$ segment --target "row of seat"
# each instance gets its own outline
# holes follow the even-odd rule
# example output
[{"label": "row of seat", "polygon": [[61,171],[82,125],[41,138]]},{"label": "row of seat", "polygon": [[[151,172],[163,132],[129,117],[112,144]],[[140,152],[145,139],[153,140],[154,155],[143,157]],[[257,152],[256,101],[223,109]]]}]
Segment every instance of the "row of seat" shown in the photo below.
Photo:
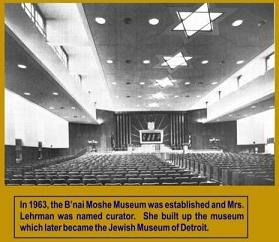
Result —
[{"label": "row of seat", "polygon": [[178,184],[185,185],[219,185],[215,182],[208,182],[205,177],[193,177],[189,179],[188,177],[164,177],[158,178],[146,177],[144,178],[115,178],[111,179],[101,178],[100,179],[88,178],[79,179],[75,178],[63,179],[64,178],[52,179],[21,179],[17,178],[17,179],[14,178],[6,181],[8,185],[129,185],[127,184],[136,185],[180,185]]},{"label": "row of seat", "polygon": [[169,185],[219,185],[219,183],[208,181],[207,176],[198,176],[194,173],[187,171],[167,162],[163,161],[154,155],[149,154],[119,155],[112,154],[100,155],[91,153],[72,160],[66,161],[58,164],[54,164],[44,167],[26,171],[12,170],[7,171],[6,176],[6,184],[13,185]]},{"label": "row of seat", "polygon": [[56,179],[60,178],[67,179],[71,178],[76,179],[88,178],[93,179],[99,179],[106,178],[110,179],[117,178],[135,178],[166,177],[175,177],[179,176],[186,177],[190,178],[196,176],[195,174],[190,174],[189,172],[185,171],[180,171],[180,172],[168,170],[166,171],[159,171],[149,172],[127,171],[129,172],[123,171],[119,171],[112,174],[110,173],[105,173],[101,174],[98,172],[87,173],[83,174],[83,173],[61,172],[48,172],[44,174],[40,172],[36,172],[30,173],[31,172],[26,172],[22,175],[23,174],[15,174],[7,176],[6,175],[6,179],[35,179],[33,178],[40,179]]},{"label": "row of seat", "polygon": [[189,153],[185,154],[170,154],[170,163],[182,168],[203,176],[207,176],[210,179],[218,181],[224,185],[274,185],[274,155],[266,154],[247,154],[225,153]]}]

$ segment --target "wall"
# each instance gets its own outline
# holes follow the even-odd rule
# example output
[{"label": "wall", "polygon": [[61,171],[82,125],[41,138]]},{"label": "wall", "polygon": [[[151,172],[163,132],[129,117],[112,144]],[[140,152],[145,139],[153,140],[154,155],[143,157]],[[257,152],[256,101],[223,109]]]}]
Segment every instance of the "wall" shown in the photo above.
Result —
[{"label": "wall", "polygon": [[224,97],[219,101],[213,104],[208,106],[208,113],[207,120],[213,120],[219,117],[250,105],[252,103],[256,103],[257,101],[274,95],[274,69],[268,71],[262,76],[260,76],[233,92]]},{"label": "wall", "polygon": [[274,154],[274,147],[275,129],[275,110],[274,108],[265,112],[266,117],[264,120],[264,130],[265,148],[265,152],[267,153]]},{"label": "wall", "polygon": [[240,145],[247,145],[251,144],[255,141],[256,144],[264,144],[266,143],[268,138],[274,138],[274,109],[273,109],[253,115],[246,118],[241,119],[237,121],[237,144]]},{"label": "wall", "polygon": [[[51,158],[59,155],[74,154],[88,146],[88,141],[93,139],[98,141],[97,148],[99,152],[111,151],[111,136],[113,133],[116,138],[117,147],[126,146],[129,144],[139,145],[139,130],[143,129],[147,129],[147,122],[155,122],[155,129],[164,129],[164,144],[176,148],[181,148],[181,144],[188,141],[188,136],[190,132],[192,136],[192,149],[207,149],[212,148],[209,142],[209,138],[215,137],[221,140],[221,148],[228,150],[234,150],[236,143],[236,122],[223,122],[204,124],[197,121],[206,117],[206,109],[181,112],[142,112],[116,113],[109,111],[97,110],[97,118],[100,122],[99,125],[72,123],[68,123],[44,109],[6,90],[6,108],[5,112],[6,126],[6,162],[15,161],[15,149],[14,144],[17,137],[23,139],[23,153],[24,161],[36,160],[38,156],[38,152],[37,148],[39,139],[43,141],[43,158]],[[34,127],[34,124],[41,124]],[[53,145],[52,150],[49,145]]]},{"label": "wall", "polygon": [[97,148],[99,152],[111,151],[111,136],[114,132],[114,113],[109,111],[97,110],[97,119],[103,123],[97,125],[87,124],[73,123],[69,123],[69,145],[71,154],[75,153],[88,146],[88,140],[94,140],[98,141]]},{"label": "wall", "polygon": [[144,130],[148,129],[146,124],[149,122],[154,122],[155,126],[155,129],[164,129],[164,134],[163,143],[166,145],[170,145],[171,140],[170,135],[170,113],[162,112],[129,112],[127,113],[119,113],[115,114],[115,118],[114,118],[116,130],[115,129],[116,143],[116,147],[124,149],[130,144],[136,145],[140,145],[140,141],[139,130]]},{"label": "wall", "polygon": [[6,165],[10,166],[15,165],[15,139],[22,139],[22,150],[23,158],[22,163],[37,161],[38,157],[38,142],[41,141],[43,146],[43,159],[47,159],[67,154],[69,145],[68,122],[41,107],[10,91],[5,88],[5,159]]},{"label": "wall", "polygon": [[5,145],[15,145],[15,139],[21,139],[23,146],[32,147],[37,147],[40,140],[44,148],[69,148],[69,143],[68,122],[43,108],[12,92],[6,89],[5,90]]},{"label": "wall", "polygon": [[274,154],[274,145],[275,123],[275,117],[274,108],[242,119],[237,121],[237,144],[240,151],[250,151],[254,149],[253,141],[258,148],[259,152],[264,152]]},{"label": "wall", "polygon": [[188,125],[189,131],[192,136],[192,149],[210,149],[214,147],[209,141],[210,138],[215,138],[220,139],[219,147],[225,151],[235,151],[236,145],[236,121],[224,122],[207,123],[203,124],[201,121],[206,117],[206,112],[207,111],[204,109],[199,110],[188,111]]},{"label": "wall", "polygon": [[209,142],[209,138],[216,138],[220,139],[220,148],[230,151],[234,151],[236,146],[236,121],[228,122],[223,122],[203,124],[200,121],[206,117],[206,112],[205,108],[200,110],[194,110],[182,112],[139,112],[117,113],[115,117],[116,137],[116,146],[121,149],[130,144],[139,145],[139,130],[143,129],[147,129],[147,122],[155,122],[155,129],[164,129],[164,144],[173,148],[181,148],[181,145],[188,142],[188,135],[191,134],[192,138],[192,149],[209,149],[213,147]]},{"label": "wall", "polygon": [[[27,163],[39,161],[38,158],[38,148],[36,147],[30,147],[24,146],[22,149],[23,159],[22,163]],[[42,152],[43,154],[43,159],[49,159],[54,158],[60,156],[64,156],[69,154],[69,149],[67,148],[43,148]],[[7,167],[15,166],[16,164],[15,159],[16,161],[16,153],[15,146],[13,145],[5,145],[5,162]]]}]

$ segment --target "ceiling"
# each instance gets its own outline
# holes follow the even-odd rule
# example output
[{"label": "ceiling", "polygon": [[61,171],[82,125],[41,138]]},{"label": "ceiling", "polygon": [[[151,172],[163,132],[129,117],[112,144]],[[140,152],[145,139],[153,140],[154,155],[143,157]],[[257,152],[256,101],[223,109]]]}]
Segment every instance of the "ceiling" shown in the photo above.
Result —
[{"label": "ceiling", "polygon": [[[39,105],[51,112],[70,122],[87,123],[96,123],[78,103],[78,102],[73,99],[53,78],[35,59],[32,55],[14,35],[6,28],[5,39],[5,87],[30,101]],[[22,69],[18,67],[18,64],[24,64],[27,69]]]},{"label": "ceiling", "polygon": [[[179,22],[176,11],[191,12],[199,8],[202,4],[83,4],[83,9],[90,29],[105,78],[114,106],[113,111],[153,111],[190,110],[203,97],[216,87],[213,82],[220,84],[260,53],[274,43],[273,18],[273,4],[210,4],[210,11],[224,13],[218,19],[213,22],[213,31],[209,32],[200,31],[187,39],[182,31],[173,31]],[[51,112],[70,122],[89,123],[96,123],[80,105],[53,78],[38,62],[31,52],[22,43],[7,27],[5,37],[6,67],[5,65],[6,88],[41,106]],[[246,106],[232,113],[211,121],[214,122],[236,120],[268,109],[274,105],[274,97],[270,96]],[[163,56],[173,56],[180,52],[192,58],[187,61],[188,65],[175,68],[174,70],[161,66],[163,62]],[[162,88],[157,85],[155,80],[165,78],[166,76],[175,81],[171,87]],[[159,24],[154,26],[147,23],[150,18],[159,18]],[[233,27],[231,23],[241,18],[243,22],[239,27]],[[95,22],[96,17],[105,18],[106,23],[102,25]],[[28,69],[21,69],[16,66],[20,63],[24,63]],[[237,60],[244,60],[244,64],[236,65]],[[153,98],[157,96],[163,95],[166,99],[159,99]],[[142,60],[150,60],[150,64],[143,64]],[[202,60],[208,60],[208,64],[202,64]],[[113,60],[110,65],[107,60]],[[89,77],[87,81],[95,80]],[[158,105],[153,107],[148,105],[154,104]],[[27,91],[31,95],[24,95]],[[52,95],[55,91],[59,95]],[[97,85],[93,82],[92,88]],[[189,81],[189,85],[184,84]]]},{"label": "ceiling", "polygon": [[[87,19],[110,92],[114,101],[116,111],[179,110],[188,110],[204,96],[217,86],[213,82],[220,84],[235,72],[269,46],[274,43],[273,18],[273,4],[209,4],[210,11],[224,13],[213,22],[213,31],[209,32],[200,31],[186,39],[184,32],[171,30],[178,25],[179,21],[176,12],[192,12],[199,8],[202,4],[83,4],[84,11]],[[173,56],[182,51],[184,56],[191,56],[187,66],[182,66],[172,70],[167,67],[162,67],[163,56]],[[162,88],[157,85],[155,80],[164,78],[169,77],[175,81],[171,87]],[[150,25],[147,21],[151,18],[159,18],[159,25]],[[153,99],[152,94],[162,93],[166,99]],[[101,17],[106,20],[106,24],[99,24],[95,21],[95,17]],[[244,21],[239,27],[233,27],[232,22],[240,19]],[[150,64],[143,64],[142,60],[150,60]],[[208,64],[202,64],[202,60],[208,60]],[[235,64],[240,60],[245,60],[242,64]],[[114,60],[109,65],[106,60]],[[156,102],[157,107],[149,107]],[[144,81],[144,85],[139,84]],[[184,84],[189,81],[189,85]]]},{"label": "ceiling", "polygon": [[274,107],[274,95],[270,95],[268,96],[263,98],[259,100],[257,100],[257,102],[250,103],[250,104],[236,111],[230,113],[221,117],[210,121],[211,122],[223,122],[235,120],[242,119],[255,114],[263,112],[269,109],[273,109]]}]

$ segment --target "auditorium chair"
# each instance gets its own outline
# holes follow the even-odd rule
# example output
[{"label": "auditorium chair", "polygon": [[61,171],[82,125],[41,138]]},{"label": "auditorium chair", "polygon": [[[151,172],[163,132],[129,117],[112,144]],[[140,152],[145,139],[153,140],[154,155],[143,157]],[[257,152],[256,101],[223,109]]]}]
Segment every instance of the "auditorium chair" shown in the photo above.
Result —
[{"label": "auditorium chair", "polygon": [[179,185],[179,183],[175,182],[165,182],[161,183],[161,185]]},{"label": "auditorium chair", "polygon": [[193,182],[197,182],[198,183],[207,181],[207,177],[191,177],[190,181]]},{"label": "auditorium chair", "polygon": [[33,179],[36,177],[32,174],[27,174],[29,175],[24,174],[23,178],[26,179]]},{"label": "auditorium chair", "polygon": [[45,179],[46,177],[46,175],[42,174],[38,174],[34,173],[36,174],[34,175],[36,179]]},{"label": "auditorium chair", "polygon": [[129,186],[138,186],[142,184],[140,183],[124,183],[124,185]]},{"label": "auditorium chair", "polygon": [[102,183],[98,183],[96,179],[85,179],[87,180],[83,180],[84,185],[91,186],[97,186],[104,185]]},{"label": "auditorium chair", "polygon": [[189,182],[185,181],[180,183],[182,185],[189,186],[193,186],[194,185],[195,186],[200,184],[198,182],[194,182],[188,181]]},{"label": "auditorium chair", "polygon": [[97,182],[103,184],[107,183],[111,183],[112,181],[112,179],[108,177],[106,178],[99,178],[98,176],[97,181]]},{"label": "auditorium chair", "polygon": [[110,175],[106,174],[98,175],[100,174],[96,175],[97,179],[106,178],[110,178]]},{"label": "auditorium chair", "polygon": [[[57,175],[58,179],[65,179],[66,180],[70,178],[74,178],[73,177],[67,174],[59,174]],[[82,176],[81,175],[81,177],[82,177]]]},{"label": "auditorium chair", "polygon": [[159,182],[153,183],[146,183],[144,182],[141,184],[147,186],[160,185],[160,183]]},{"label": "auditorium chair", "polygon": [[147,178],[150,177],[148,178],[153,177],[156,175],[149,173],[142,173],[138,174],[138,177],[145,178],[145,177]]},{"label": "auditorium chair", "polygon": [[174,178],[175,182],[181,183],[184,182],[189,182],[192,180],[188,177],[176,177]]},{"label": "auditorium chair", "polygon": [[69,178],[67,179],[78,179],[82,180],[83,176],[79,174],[78,175],[76,174],[69,174]]},{"label": "auditorium chair", "polygon": [[83,179],[95,179],[98,177],[95,175],[89,174],[85,174],[84,176],[83,174]]},{"label": "auditorium chair", "polygon": [[51,180],[55,179],[59,179],[59,176],[55,174],[48,174],[50,173],[46,174],[46,179],[51,179]]},{"label": "auditorium chair", "polygon": [[172,177],[160,177],[159,180],[161,184],[166,183],[176,183],[175,179]]},{"label": "auditorium chair", "polygon": [[151,178],[153,177],[146,177],[144,178],[143,179],[143,183],[158,183],[159,185],[159,179],[156,177]]},{"label": "auditorium chair", "polygon": [[37,185],[52,185],[52,181],[49,179],[37,179]]},{"label": "auditorium chair", "polygon": [[144,170],[140,171],[140,174],[149,174],[154,173],[154,169],[153,171],[149,170]]},{"label": "auditorium chair", "polygon": [[56,178],[52,179],[53,186],[54,185],[68,185],[67,181],[65,180],[67,179],[59,178]]},{"label": "auditorium chair", "polygon": [[69,178],[67,181],[68,185],[74,186],[79,185],[84,185],[84,183],[80,180],[82,179],[73,178]]},{"label": "auditorium chair", "polygon": [[25,186],[30,185],[37,185],[37,180],[35,179],[26,179],[24,178],[22,182],[22,185],[27,185]]},{"label": "auditorium chair", "polygon": [[118,186],[122,184],[120,183],[106,183],[103,185],[110,186]]},{"label": "auditorium chair", "polygon": [[21,185],[23,181],[23,179],[19,178],[13,178],[9,180],[8,179],[6,185]]},{"label": "auditorium chair", "polygon": [[91,171],[80,171],[80,174],[84,176],[86,175],[90,175],[91,173]]},{"label": "auditorium chair", "polygon": [[109,176],[115,173],[113,172],[115,171],[104,171],[103,175],[104,174],[105,175],[109,175]]},{"label": "auditorium chair", "polygon": [[124,177],[120,178],[114,178],[113,177],[112,182],[117,183],[123,184],[128,182],[128,179]]},{"label": "auditorium chair", "polygon": [[143,180],[142,178],[136,178],[132,177],[130,178],[129,176],[128,181],[128,183],[134,183],[132,184],[137,183],[141,184]]},{"label": "auditorium chair", "polygon": [[218,186],[221,184],[219,182],[215,181],[203,181],[205,182],[200,182],[199,185],[210,186]]},{"label": "auditorium chair", "polygon": [[23,179],[23,175],[21,174],[13,174],[12,178],[15,179]]},{"label": "auditorium chair", "polygon": [[139,176],[137,174],[133,173],[129,173],[125,174],[125,177],[130,178],[136,178]]}]

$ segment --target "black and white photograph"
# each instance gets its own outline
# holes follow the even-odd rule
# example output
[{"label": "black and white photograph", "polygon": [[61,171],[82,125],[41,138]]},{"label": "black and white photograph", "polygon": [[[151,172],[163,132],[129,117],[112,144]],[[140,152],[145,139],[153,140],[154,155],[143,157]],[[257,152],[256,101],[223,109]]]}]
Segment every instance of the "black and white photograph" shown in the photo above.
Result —
[{"label": "black and white photograph", "polygon": [[4,27],[5,95],[4,125],[5,137],[5,186],[207,186],[274,185],[275,102],[275,84],[274,5],[269,3],[196,3],[5,3]]}]

